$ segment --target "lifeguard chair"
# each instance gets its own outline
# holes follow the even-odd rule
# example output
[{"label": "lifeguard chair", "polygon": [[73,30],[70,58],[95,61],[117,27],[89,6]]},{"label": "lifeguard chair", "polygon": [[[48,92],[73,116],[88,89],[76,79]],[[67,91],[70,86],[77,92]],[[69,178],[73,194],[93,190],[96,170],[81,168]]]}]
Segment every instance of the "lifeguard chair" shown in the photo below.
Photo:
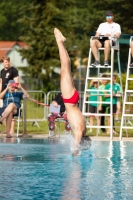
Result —
[{"label": "lifeguard chair", "polygon": [[[82,114],[87,117],[90,116],[109,116],[110,118],[110,126],[90,126],[90,125],[88,122],[86,125],[87,128],[91,128],[89,127],[96,128],[110,128],[111,130],[110,137],[111,141],[113,137],[113,108],[112,104],[113,100],[113,87],[112,89],[113,81],[114,62],[114,56],[115,52],[117,52],[118,70],[118,74],[117,74],[120,78],[120,84],[122,89],[121,69],[120,64],[120,55],[119,50],[120,52],[119,44],[119,40],[112,37],[108,38],[109,40],[110,38],[111,52],[111,62],[110,66],[106,67],[101,65],[97,67],[94,68],[91,64],[92,56],[92,51],[90,47],[88,59],[88,63],[86,77],[84,94],[82,112]],[[93,90],[88,89],[89,83],[89,82],[94,79],[98,80],[98,85],[100,82],[100,80],[109,80],[111,84],[111,86],[110,90],[102,90],[98,88],[94,91],[97,91],[101,96],[100,92],[110,92],[110,100],[111,98],[110,105],[110,110],[111,110],[110,114],[96,113],[88,113],[88,112],[87,108],[89,103],[93,103],[89,101],[88,100],[88,93]],[[96,69],[97,71],[97,77],[90,77],[90,71]],[[103,73],[104,74],[110,74],[110,77],[105,78],[101,77],[101,75]],[[104,50],[106,48],[99,48],[98,51],[99,61],[100,59],[100,51]],[[92,102],[94,103],[103,103],[99,101],[98,101]],[[104,72],[105,73],[101,72],[101,69],[105,69]],[[110,104],[107,102],[103,102],[105,104]],[[91,37],[90,41],[91,40],[95,37]],[[110,70],[110,73],[107,72]]]}]

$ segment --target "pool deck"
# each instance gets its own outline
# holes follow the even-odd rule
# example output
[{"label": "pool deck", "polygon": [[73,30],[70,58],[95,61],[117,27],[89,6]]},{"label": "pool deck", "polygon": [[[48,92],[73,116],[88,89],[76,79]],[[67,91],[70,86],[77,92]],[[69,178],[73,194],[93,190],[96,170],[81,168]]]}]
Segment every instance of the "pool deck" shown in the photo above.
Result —
[{"label": "pool deck", "polygon": [[[44,139],[48,138],[49,135],[47,134],[28,134],[24,135],[20,134],[19,137],[23,138],[27,138],[40,139]],[[93,140],[91,141],[111,141],[110,137],[108,136],[91,136],[89,137]],[[133,143],[133,137],[123,137],[121,141],[132,141]],[[120,141],[119,137],[113,137],[112,141]],[[6,136],[7,135],[4,134],[0,135],[0,138],[5,138]],[[60,138],[65,138],[65,135],[63,134],[61,135],[60,136]],[[14,138],[18,137],[15,135],[17,134],[13,135],[13,139]],[[56,138],[57,138],[59,137],[57,134]]]},{"label": "pool deck", "polygon": [[[104,136],[90,136],[91,139],[95,141],[110,141],[111,140],[110,137]],[[37,134],[35,134],[29,135],[33,138],[36,138],[41,139],[48,138],[48,134],[42,134],[38,135],[40,134],[35,135]],[[133,137],[123,137],[121,141],[132,141],[133,143]],[[113,137],[112,141],[120,141],[119,137]],[[61,137],[64,137],[65,139],[65,135],[63,134],[59,136]],[[58,138],[59,137],[57,134],[56,138]]]}]

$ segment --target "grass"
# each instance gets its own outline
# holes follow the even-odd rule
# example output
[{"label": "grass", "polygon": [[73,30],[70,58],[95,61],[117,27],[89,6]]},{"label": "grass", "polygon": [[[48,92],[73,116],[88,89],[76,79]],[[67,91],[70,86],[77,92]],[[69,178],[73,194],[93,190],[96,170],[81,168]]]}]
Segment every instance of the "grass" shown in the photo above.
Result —
[{"label": "grass", "polygon": [[[38,122],[38,127],[35,123],[31,122],[26,122],[26,133],[31,134],[47,134],[49,133],[48,128],[48,121],[46,120],[42,122]],[[65,130],[64,125],[64,123],[60,123],[60,131],[62,134]],[[24,123],[20,122],[19,131],[19,133],[23,133],[23,124]],[[55,132],[58,133],[58,129],[57,124],[56,122]],[[17,132],[17,121],[15,124],[15,132]],[[5,127],[6,126],[2,125],[1,130],[2,131],[4,131]]]},{"label": "grass", "polygon": [[[46,120],[42,122],[38,122],[39,127],[35,124],[32,122],[26,122],[26,133],[31,134],[37,134],[35,135],[40,134],[38,135],[42,134],[46,134],[50,133],[48,131],[48,121]],[[65,129],[63,121],[61,124],[60,122],[60,130],[61,134],[64,133]],[[92,133],[89,133],[89,136],[96,136],[97,134],[97,129],[93,129]],[[128,129],[128,137],[133,137],[133,133],[132,130]],[[20,122],[20,126],[19,133],[23,133],[23,129],[22,122]],[[99,136],[109,137],[110,136],[105,133],[100,132]],[[126,132],[123,128],[123,137],[126,137]],[[115,122],[116,127],[117,126],[120,126],[120,122]],[[58,131],[57,122],[56,125],[55,132],[58,133]],[[17,123],[16,121],[15,128],[15,133],[17,130]],[[119,132],[120,128],[116,128],[116,132],[120,133]],[[119,135],[114,135],[114,137],[118,137],[120,135],[118,134]],[[3,131],[4,130],[4,126],[2,126]],[[89,129],[88,127],[87,132]],[[132,122],[133,124],[133,121],[131,121]],[[95,122],[96,124],[96,121]]]},{"label": "grass", "polygon": [[[48,134],[48,121],[46,120],[44,120],[44,118],[48,118],[43,116],[45,115],[46,117],[49,112],[49,110],[44,110],[44,106],[38,105],[35,103],[31,101],[27,100],[26,105],[26,107],[27,119],[31,119],[33,121],[31,122],[27,121],[26,124],[26,132],[29,134]],[[96,136],[97,134],[97,129],[93,129],[92,133],[89,133],[90,136]],[[64,128],[64,123],[60,123],[60,132],[63,133],[65,129]],[[133,131],[130,129],[128,129],[128,137],[133,137]],[[20,126],[19,133],[23,133],[23,129],[22,122],[20,122]],[[108,136],[108,137],[110,136],[105,133],[100,132],[99,136]],[[39,121],[39,119],[43,120],[41,122],[37,122],[39,126],[39,127],[34,123],[32,122]],[[123,129],[123,137],[126,137],[126,130]],[[120,122],[115,122],[116,127],[117,126],[120,126]],[[116,132],[120,133],[120,129],[118,128],[116,128]],[[15,133],[17,130],[17,123],[16,121],[15,128]],[[58,132],[57,123],[56,126],[55,132],[57,133]],[[2,132],[5,128],[4,125],[3,127],[2,125]],[[129,120],[133,123],[133,119]],[[117,137],[120,135],[113,135]],[[95,123],[94,121],[95,125],[96,125],[96,120]],[[88,127],[87,132],[89,129]]]},{"label": "grass", "polygon": [[[97,134],[97,129],[94,128],[92,132],[87,135],[91,136],[96,136]],[[127,130],[128,134],[128,137],[133,137],[133,131],[130,129]],[[114,137],[118,137],[119,136],[120,130],[120,128],[115,128],[115,129],[118,134],[118,135],[113,135]],[[111,135],[107,135],[107,134],[100,131],[100,134],[97,135],[102,136],[108,136],[108,137]],[[115,121],[115,126],[119,126],[120,127],[121,120],[119,121]],[[123,131],[122,137],[127,137],[126,132],[126,131],[124,128]],[[94,124],[96,125],[96,120],[94,120]],[[133,125],[133,120],[131,120],[130,121]],[[129,124],[127,125],[126,123],[126,126],[131,126]],[[107,125],[107,122],[104,123]],[[88,129],[87,132],[89,129],[88,127]]]}]

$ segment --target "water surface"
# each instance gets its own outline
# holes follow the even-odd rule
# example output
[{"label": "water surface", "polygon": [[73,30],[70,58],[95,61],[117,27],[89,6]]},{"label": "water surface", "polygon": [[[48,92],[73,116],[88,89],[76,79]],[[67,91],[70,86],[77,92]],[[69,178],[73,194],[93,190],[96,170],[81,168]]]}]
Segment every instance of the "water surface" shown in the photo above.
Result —
[{"label": "water surface", "polygon": [[0,199],[27,200],[39,200],[37,199],[46,200],[58,199],[71,200],[94,200],[98,199],[102,200],[113,199],[117,200],[121,199],[125,200],[129,199],[129,200],[133,199],[133,142],[119,142],[97,141],[93,141],[90,149],[81,152],[81,155],[76,157],[72,156],[71,147],[71,138],[61,138],[52,140],[44,139],[5,139],[0,141]]}]

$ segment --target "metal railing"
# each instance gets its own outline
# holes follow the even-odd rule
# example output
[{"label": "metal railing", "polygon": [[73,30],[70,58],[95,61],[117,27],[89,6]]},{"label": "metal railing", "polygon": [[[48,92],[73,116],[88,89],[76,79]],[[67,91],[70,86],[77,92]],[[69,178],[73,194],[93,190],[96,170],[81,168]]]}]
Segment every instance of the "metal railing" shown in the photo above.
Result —
[{"label": "metal railing", "polygon": [[[38,121],[39,122],[43,121],[47,120],[47,119],[49,112],[49,106],[40,105],[39,103],[42,103],[46,105],[50,105],[50,104],[53,100],[55,97],[60,91],[51,91],[46,94],[45,92],[41,91],[40,91],[31,90],[27,91],[31,99],[35,100],[33,101],[29,99],[24,99],[24,108],[23,110],[24,122],[32,122],[39,127]],[[83,98],[83,92],[79,92],[80,96],[79,105],[80,110],[82,110]],[[21,119],[20,121],[22,121]]]},{"label": "metal railing", "polygon": [[36,100],[34,101],[33,101],[29,99],[25,99],[24,103],[26,103],[26,110],[23,112],[26,112],[26,121],[29,122],[29,121],[37,123],[37,122],[46,120],[46,106],[40,105],[39,102],[46,104],[46,93],[42,91],[33,90],[33,91],[31,90],[29,91],[27,91],[31,99]]},{"label": "metal railing", "polygon": [[[50,104],[57,94],[61,92],[62,91],[49,91],[47,94],[47,99],[46,104],[50,105]],[[84,92],[78,91],[79,93],[79,107],[82,112],[83,99],[83,96]],[[49,109],[47,106],[47,113],[46,111],[47,115],[46,113],[46,119],[49,113]]]},{"label": "metal railing", "polygon": [[[39,122],[41,122],[47,120],[48,115],[50,111],[48,106],[44,106],[37,103],[38,102],[44,103],[44,104],[48,105],[52,102],[55,97],[60,91],[50,91],[46,94],[45,92],[41,91],[36,91],[32,90],[34,91],[28,91],[29,94],[32,99],[36,100],[36,102],[34,102],[28,99],[24,99],[24,107],[23,111],[24,121],[23,131],[25,134],[26,130],[26,122],[32,122],[39,127],[38,121]],[[83,98],[84,92],[79,92],[80,98],[79,103],[79,107],[82,112]],[[132,127],[133,120],[133,116],[126,118],[127,123],[129,123]],[[131,108],[131,105],[128,105],[126,109],[129,110],[130,113],[133,113],[133,108]],[[129,101],[133,102],[133,95],[129,94],[128,97]],[[89,108],[86,108],[86,113],[88,109]]]}]

